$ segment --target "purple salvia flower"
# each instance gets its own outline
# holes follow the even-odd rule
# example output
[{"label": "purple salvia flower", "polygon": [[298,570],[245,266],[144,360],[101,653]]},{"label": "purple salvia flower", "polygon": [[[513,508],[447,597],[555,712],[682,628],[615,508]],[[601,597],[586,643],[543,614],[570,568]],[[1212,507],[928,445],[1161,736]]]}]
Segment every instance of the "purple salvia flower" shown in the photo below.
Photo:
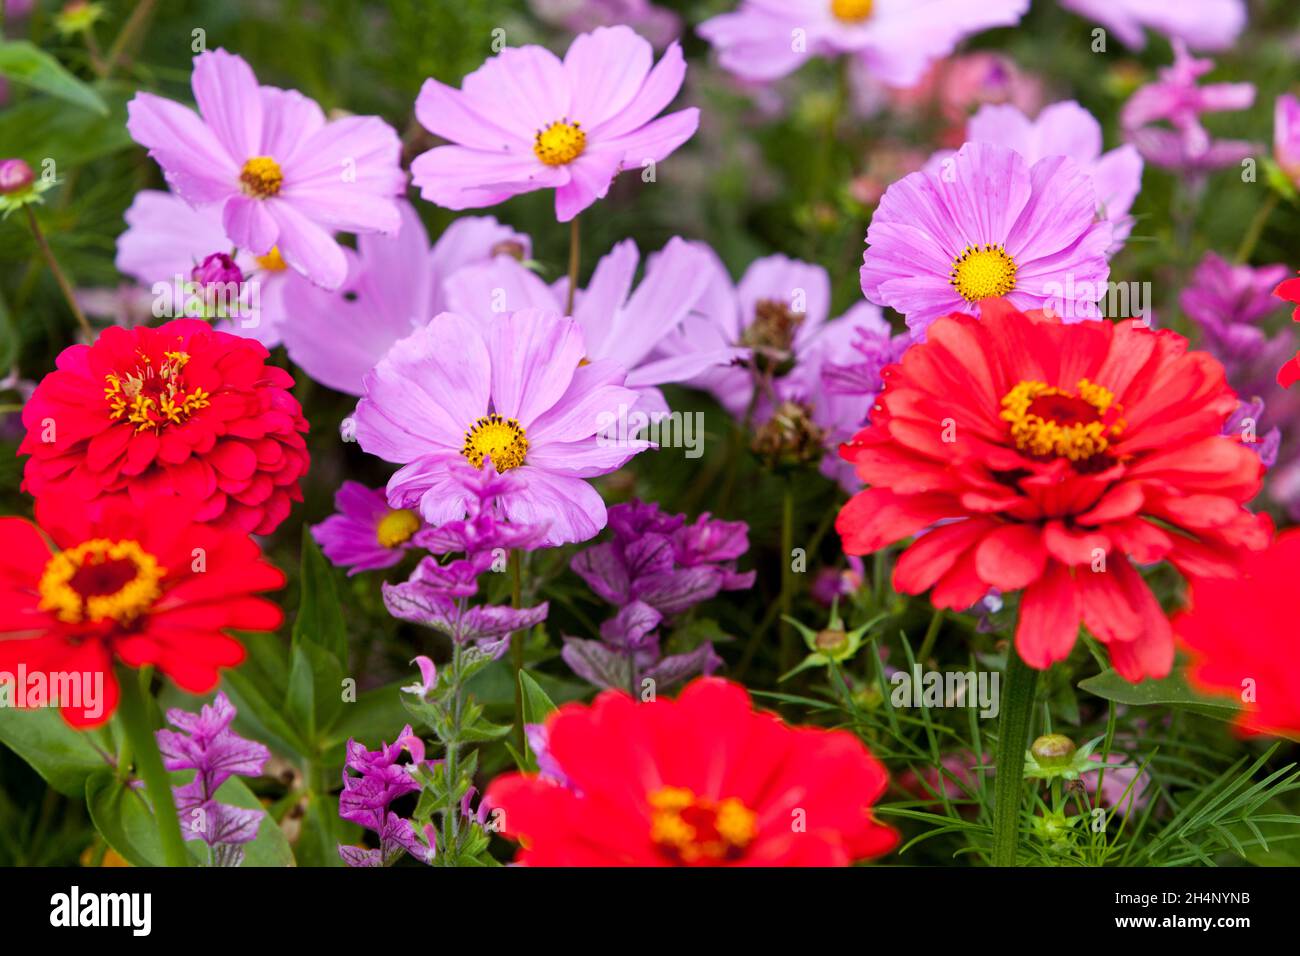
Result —
[{"label": "purple salvia flower", "polygon": [[1223,432],[1225,436],[1234,438],[1258,454],[1266,468],[1271,468],[1276,464],[1282,439],[1281,431],[1276,425],[1261,436],[1257,432],[1265,410],[1265,403],[1261,398],[1256,397],[1248,401],[1239,401],[1237,410],[1232,414],[1224,425]]},{"label": "purple salvia flower", "polygon": [[[431,825],[426,827],[422,839],[410,822],[389,809],[395,800],[420,790],[421,786],[412,773],[413,766],[432,766],[421,759],[423,746],[412,748],[409,743],[415,739],[410,725],[405,725],[393,744],[382,743],[378,750],[371,752],[353,738],[347,742],[342,794],[339,799],[339,816],[378,834],[380,846],[377,850],[354,846],[339,846],[340,857],[350,866],[389,866],[406,851],[422,862],[431,863],[436,851],[436,835]],[[421,751],[413,764],[398,764],[402,752]]]}]

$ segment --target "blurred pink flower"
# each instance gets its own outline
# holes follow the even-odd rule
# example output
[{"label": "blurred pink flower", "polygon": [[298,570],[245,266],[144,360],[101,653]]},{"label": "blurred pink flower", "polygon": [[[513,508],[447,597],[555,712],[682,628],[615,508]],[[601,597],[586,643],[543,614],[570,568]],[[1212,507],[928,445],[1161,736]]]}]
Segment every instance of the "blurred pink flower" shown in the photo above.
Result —
[{"label": "blurred pink flower", "polygon": [[1174,40],[1179,40],[1196,50],[1219,51],[1231,48],[1246,25],[1247,11],[1244,0],[1061,0],[1062,6],[1113,31],[1123,44],[1135,50],[1144,49],[1146,42],[1144,28],[1150,28]]},{"label": "blurred pink flower", "polygon": [[662,48],[680,36],[682,26],[680,17],[672,11],[655,5],[647,0],[529,0],[529,6],[538,18],[576,34],[591,31],[598,27],[623,24],[635,29],[644,36],[657,48]]},{"label": "blurred pink flower", "polygon": [[1285,94],[1277,98],[1275,112],[1274,155],[1283,172],[1300,187],[1300,101],[1294,95]]}]

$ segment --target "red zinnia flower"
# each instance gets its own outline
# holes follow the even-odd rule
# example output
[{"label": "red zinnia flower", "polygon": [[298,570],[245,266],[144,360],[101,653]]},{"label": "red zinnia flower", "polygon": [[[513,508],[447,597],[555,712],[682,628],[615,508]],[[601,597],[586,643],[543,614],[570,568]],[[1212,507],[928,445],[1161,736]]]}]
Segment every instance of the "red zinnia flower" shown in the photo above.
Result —
[{"label": "red zinnia flower", "polygon": [[1241,578],[1230,580],[1192,580],[1187,610],[1174,617],[1174,628],[1179,638],[1191,649],[1194,658],[1188,672],[1193,683],[1206,691],[1230,695],[1246,705],[1236,724],[1245,732],[1279,734],[1300,740],[1300,642],[1296,637],[1296,620],[1300,607],[1295,591],[1295,569],[1300,566],[1300,528],[1281,533],[1269,550],[1250,556]]},{"label": "red zinnia flower", "polygon": [[118,689],[111,667],[115,659],[133,667],[154,665],[186,691],[205,694],[218,683],[218,667],[234,667],[244,659],[243,647],[224,630],[271,631],[281,625],[282,613],[274,603],[253,594],[283,586],[284,575],[264,560],[256,543],[244,533],[190,521],[190,503],[139,510],[123,499],[88,508],[57,510],[42,502],[37,507],[41,527],[58,547],[53,551],[37,528],[23,518],[0,518],[0,535],[6,543],[0,555],[0,670],[13,674],[21,663],[29,673],[104,673],[103,711],[96,715],[79,708],[63,707],[64,717],[74,726],[94,726],[108,719],[117,705]]},{"label": "red zinnia flower", "polygon": [[[1293,313],[1293,320],[1300,323],[1300,278],[1294,278],[1281,283],[1274,291],[1274,295],[1297,305]],[[1278,373],[1277,380],[1279,385],[1284,388],[1288,388],[1297,381],[1300,381],[1300,351],[1295,357],[1283,365]]]},{"label": "red zinnia flower", "polygon": [[298,482],[307,469],[308,456],[303,435],[308,427],[299,405],[288,390],[294,382],[286,371],[266,364],[267,350],[254,340],[210,329],[203,321],[182,318],[155,328],[107,328],[92,346],[75,345],[60,353],[57,370],[44,377],[22,411],[27,434],[18,453],[28,454],[23,487],[38,498],[85,501],[127,496],[143,509],[162,496],[177,495],[201,502],[194,519],[257,534],[271,533],[289,513],[292,501],[303,500]]},{"label": "red zinnia flower", "polygon": [[591,705],[565,704],[548,719],[548,763],[557,766],[566,779],[512,772],[492,782],[485,797],[493,812],[499,809],[505,834],[522,841],[518,862],[543,866],[703,866],[716,865],[811,866],[842,865],[889,851],[898,836],[871,816],[870,806],[885,790],[888,775],[858,738],[848,732],[789,727],[773,714],[754,711],[745,688],[717,678],[699,678],[682,691],[678,699],[639,704],[619,691],[605,691]]},{"label": "red zinnia flower", "polygon": [[885,387],[872,412],[872,424],[840,449],[869,487],[847,502],[836,522],[848,554],[867,554],[929,528],[899,559],[893,578],[898,591],[916,594],[932,588],[935,607],[965,610],[992,589],[1023,590],[1015,644],[1025,662],[1041,670],[1070,654],[1081,621],[1108,648],[1116,670],[1131,681],[1167,675],[1173,662],[1173,635],[1159,604],[1133,565],[1168,560],[1186,575],[1231,576],[1246,549],[1263,549],[1271,536],[1271,522],[1242,508],[1259,490],[1264,467],[1256,454],[1219,432],[1238,403],[1219,364],[1206,353],[1188,352],[1186,340],[1171,331],[1153,331],[1134,321],[1065,323],[1041,313],[1023,314],[1001,300],[986,300],[979,320],[957,314],[940,320],[884,374]]}]

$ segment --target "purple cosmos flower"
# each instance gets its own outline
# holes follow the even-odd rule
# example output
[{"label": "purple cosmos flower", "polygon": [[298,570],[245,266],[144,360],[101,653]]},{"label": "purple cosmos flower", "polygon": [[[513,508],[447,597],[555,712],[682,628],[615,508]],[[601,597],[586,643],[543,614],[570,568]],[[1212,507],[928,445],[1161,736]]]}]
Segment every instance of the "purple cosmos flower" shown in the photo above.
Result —
[{"label": "purple cosmos flower", "polygon": [[1225,50],[1231,48],[1246,25],[1247,12],[1244,0],[1061,0],[1062,6],[1113,31],[1123,44],[1135,50],[1144,49],[1146,42],[1144,28],[1150,28],[1174,40],[1180,40],[1196,50]]},{"label": "purple cosmos flower", "polygon": [[871,74],[893,87],[911,87],[920,82],[931,63],[951,53],[963,38],[993,27],[1016,25],[1029,8],[1029,0],[987,0],[978,4],[963,0],[742,0],[739,10],[704,21],[697,31],[718,50],[722,64],[727,70],[749,80],[774,80],[793,72],[813,57],[834,57],[845,53],[860,59]]},{"label": "purple cosmos flower", "polygon": [[370,489],[357,482],[345,480],[334,496],[336,513],[310,530],[326,557],[336,566],[349,568],[349,576],[360,572],[390,567],[399,563],[407,550],[413,546],[412,537],[423,527],[418,513],[408,509],[389,508],[385,489]]},{"label": "purple cosmos flower", "polygon": [[444,296],[444,281],[461,268],[498,259],[513,261],[531,255],[531,240],[490,217],[466,217],[451,223],[431,249],[427,233],[415,210],[408,203],[400,202],[401,228],[395,236],[373,234],[358,236],[356,251],[344,249],[349,274],[339,289],[330,292],[296,276],[287,284],[286,307],[289,318],[283,337],[291,359],[314,379],[336,390],[353,395],[361,396],[363,378],[395,343],[449,307]]},{"label": "purple cosmos flower", "polygon": [[394,346],[365,379],[365,393],[355,413],[356,437],[364,450],[405,466],[388,483],[390,505],[417,508],[432,526],[465,518],[471,495],[453,475],[451,465],[460,457],[481,469],[488,458],[498,474],[517,470],[519,481],[498,503],[505,519],[527,525],[547,524],[545,544],[554,545],[591,538],[606,524],[605,504],[586,479],[613,472],[648,445],[636,440],[611,442],[598,434],[621,406],[630,407],[638,394],[623,386],[625,371],[607,359],[583,364],[587,351],[579,325],[571,319],[529,309],[477,323],[447,312]]},{"label": "purple cosmos flower", "polygon": [[219,205],[194,207],[173,193],[144,189],[135,196],[125,215],[128,228],[117,238],[116,268],[153,292],[155,317],[180,317],[191,313],[183,280],[193,279],[193,269],[215,255],[226,256],[241,273],[240,314],[217,322],[216,328],[255,339],[270,348],[280,343],[284,314],[283,295],[288,269],[277,249],[261,257],[242,250],[230,255],[236,244],[226,236]]},{"label": "purple cosmos flower", "polygon": [[1073,160],[1064,156],[1044,157],[1031,165],[1013,149],[989,143],[966,143],[941,172],[917,171],[890,186],[872,218],[860,278],[867,300],[904,312],[909,328],[922,333],[937,317],[955,312],[978,315],[980,299],[1003,296],[1022,311],[1051,308],[1069,322],[1100,317],[1095,302],[1105,294],[1109,271],[1105,253],[1113,243],[1111,223],[1094,221],[1098,204],[1090,176]]},{"label": "purple cosmos flower", "polygon": [[[1129,213],[1142,186],[1143,161],[1135,146],[1126,144],[1103,154],[1102,127],[1094,116],[1076,102],[1068,101],[1047,106],[1034,121],[1012,105],[990,105],[982,107],[969,121],[966,134],[969,141],[1000,144],[1016,151],[1031,165],[1048,156],[1065,155],[1074,160],[1092,178],[1100,218],[1110,221],[1113,227],[1113,244],[1109,251],[1112,256],[1121,249],[1134,225]],[[951,151],[936,154],[928,167],[931,171],[942,172],[944,163],[954,155]]]},{"label": "purple cosmos flower", "polygon": [[[717,345],[697,347],[687,335],[688,348],[668,358],[655,355],[664,337],[685,327],[709,283],[712,260],[704,245],[674,238],[658,253],[650,257],[642,282],[632,291],[640,253],[632,240],[623,240],[599,262],[587,288],[576,295],[573,317],[582,329],[588,360],[610,359],[627,370],[626,386],[640,391],[639,411],[669,413],[667,404],[657,385],[686,381],[714,366],[725,366],[748,355],[746,350]],[[500,256],[492,262],[459,270],[446,284],[449,311],[484,321],[499,313],[527,309],[563,313],[567,295],[567,277],[550,286],[516,260]]]},{"label": "purple cosmos flower", "polygon": [[529,5],[535,15],[547,22],[574,33],[582,33],[604,26],[623,24],[635,29],[657,48],[662,48],[681,34],[681,20],[674,12],[655,5],[647,0],[530,0]]},{"label": "purple cosmos flower", "polygon": [[337,288],[347,276],[347,261],[332,232],[396,232],[400,223],[395,198],[405,190],[406,178],[399,164],[401,145],[395,130],[376,117],[348,117],[327,123],[321,107],[298,92],[259,86],[253,72],[243,58],[216,49],[196,56],[191,84],[199,113],[149,93],[139,93],[128,103],[128,131],[160,165],[173,189],[194,206],[220,205],[224,231],[234,245],[260,257],[276,249],[289,266],[326,288]]},{"label": "purple cosmos flower", "polygon": [[1300,188],[1300,100],[1290,94],[1285,94],[1278,97],[1275,108],[1274,156],[1281,170]]},{"label": "purple cosmos flower", "polygon": [[213,865],[238,866],[243,858],[242,845],[254,841],[265,813],[258,809],[243,808],[220,802],[215,798],[221,786],[233,775],[259,777],[271,752],[262,744],[244,739],[229,729],[237,711],[223,692],[219,692],[211,704],[204,705],[197,714],[174,709],[167,710],[167,721],[178,730],[157,730],[156,736],[165,768],[170,771],[195,770],[193,781],[173,788],[185,840],[201,840],[209,846]]},{"label": "purple cosmos flower", "polygon": [[663,160],[694,134],[699,122],[698,109],[690,108],[655,119],[677,94],[685,75],[685,62],[675,42],[652,69],[653,47],[626,26],[601,28],[575,38],[563,61],[541,46],[507,48],[464,79],[460,92],[429,78],[416,101],[416,116],[426,128],[454,144],[435,148],[416,158],[411,165],[414,181],[425,199],[453,210],[489,206],[519,194],[547,188],[556,188],[556,216],[566,222],[606,194],[614,178],[624,168],[640,169]]},{"label": "purple cosmos flower", "polygon": [[[380,846],[376,849],[339,845],[340,858],[350,867],[379,867],[393,865],[405,851],[421,862],[432,863],[436,853],[436,833],[432,825],[427,825],[421,835],[410,821],[389,809],[393,801],[422,789],[410,770],[417,765],[433,766],[422,760],[423,744],[414,735],[409,724],[403,728],[394,744],[382,743],[380,749],[371,752],[355,740],[349,739],[346,748],[346,761],[343,773],[343,791],[339,798],[339,816],[377,834]],[[415,759],[413,764],[398,764],[403,751],[409,751]]]},{"label": "purple cosmos flower", "polygon": [[1196,178],[1216,169],[1237,165],[1256,151],[1255,143],[1233,140],[1214,140],[1200,120],[1205,113],[1247,109],[1253,104],[1256,91],[1251,83],[1223,83],[1198,85],[1199,78],[1213,69],[1213,61],[1193,59],[1182,40],[1174,42],[1175,62],[1161,70],[1157,81],[1139,88],[1124,105],[1120,118],[1127,137],[1147,160],[1159,166]]}]

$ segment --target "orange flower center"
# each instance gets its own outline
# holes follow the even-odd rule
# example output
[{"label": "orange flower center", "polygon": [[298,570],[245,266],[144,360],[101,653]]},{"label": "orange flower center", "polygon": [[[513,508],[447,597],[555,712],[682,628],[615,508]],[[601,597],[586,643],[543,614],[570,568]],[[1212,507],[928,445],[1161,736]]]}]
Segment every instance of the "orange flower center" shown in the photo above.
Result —
[{"label": "orange flower center", "polygon": [[482,469],[485,457],[490,458],[499,474],[523,465],[529,445],[524,428],[514,419],[505,419],[495,413],[478,419],[466,432],[462,453],[467,460],[477,468]]},{"label": "orange flower center", "polygon": [[553,123],[545,129],[538,131],[535,138],[534,153],[540,161],[549,166],[566,165],[582,155],[586,146],[586,135],[579,123],[569,123],[567,118]]},{"label": "orange flower center", "polygon": [[831,5],[832,14],[839,20],[849,23],[858,23],[867,19],[873,11],[874,0],[832,0]]},{"label": "orange flower center", "polygon": [[287,266],[277,246],[274,246],[269,252],[264,255],[255,257],[258,265],[263,271],[272,272],[280,272],[286,270]]},{"label": "orange flower center", "polygon": [[392,509],[379,522],[376,531],[377,540],[380,546],[386,548],[394,548],[406,542],[420,528],[420,521],[414,512],[408,509]]},{"label": "orange flower center", "polygon": [[757,816],[735,797],[716,801],[701,797],[688,788],[664,787],[647,794],[652,813],[651,838],[662,854],[680,865],[714,865],[740,859],[757,834]]},{"label": "orange flower center", "polygon": [[99,623],[109,619],[126,625],[148,610],[161,593],[160,582],[165,573],[153,555],[147,552],[134,540],[93,539],[50,557],[39,583],[40,609],[54,612],[60,620],[69,623]]},{"label": "orange flower center", "polygon": [[283,183],[283,175],[280,165],[270,156],[258,156],[250,159],[243,165],[240,176],[241,191],[247,196],[262,199],[277,195]]},{"label": "orange flower center", "polygon": [[1003,397],[1001,418],[1009,423],[1011,436],[1019,449],[1035,456],[1057,456],[1078,462],[1106,452],[1111,440],[1122,433],[1126,424],[1120,416],[1122,410],[1111,391],[1082,378],[1073,393],[1036,381],[1021,381]]},{"label": "orange flower center", "polygon": [[140,363],[130,372],[123,374],[112,372],[105,375],[105,398],[109,406],[109,420],[123,420],[135,425],[137,433],[148,430],[159,431],[167,425],[185,423],[195,411],[210,405],[210,393],[200,388],[186,389],[183,370],[190,360],[189,354],[183,351],[165,352],[163,361],[155,366],[153,357],[139,352]]},{"label": "orange flower center", "polygon": [[950,274],[950,283],[965,300],[972,303],[988,298],[1004,296],[1016,288],[1018,268],[1016,263],[1001,245],[984,244],[976,246],[968,246],[953,262]]}]

